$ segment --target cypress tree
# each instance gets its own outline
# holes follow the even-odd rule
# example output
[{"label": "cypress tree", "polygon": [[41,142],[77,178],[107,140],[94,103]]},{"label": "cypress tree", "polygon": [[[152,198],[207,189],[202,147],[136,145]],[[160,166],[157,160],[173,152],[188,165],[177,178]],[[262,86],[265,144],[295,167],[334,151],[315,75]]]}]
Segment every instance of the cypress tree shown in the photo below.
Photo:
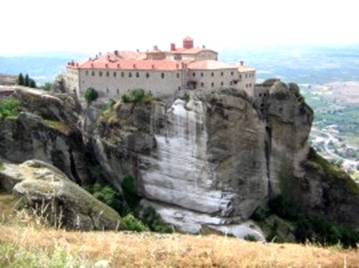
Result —
[{"label": "cypress tree", "polygon": [[31,79],[29,81],[29,87],[34,88],[36,88],[36,84],[35,80]]},{"label": "cypress tree", "polygon": [[24,85],[24,78],[22,73],[21,72],[18,76],[17,80],[17,84],[20,85]]},{"label": "cypress tree", "polygon": [[27,73],[25,76],[24,82],[24,86],[29,86],[30,81],[29,76]]}]

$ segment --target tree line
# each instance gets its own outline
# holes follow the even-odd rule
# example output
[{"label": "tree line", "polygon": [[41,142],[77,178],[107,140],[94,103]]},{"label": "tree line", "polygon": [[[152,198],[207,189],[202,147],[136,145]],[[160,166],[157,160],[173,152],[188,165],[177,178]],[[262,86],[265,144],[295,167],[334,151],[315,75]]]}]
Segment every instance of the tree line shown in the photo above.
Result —
[{"label": "tree line", "polygon": [[35,80],[33,79],[27,74],[25,76],[21,73],[20,73],[17,78],[17,85],[25,86],[27,87],[36,88],[37,86]]}]

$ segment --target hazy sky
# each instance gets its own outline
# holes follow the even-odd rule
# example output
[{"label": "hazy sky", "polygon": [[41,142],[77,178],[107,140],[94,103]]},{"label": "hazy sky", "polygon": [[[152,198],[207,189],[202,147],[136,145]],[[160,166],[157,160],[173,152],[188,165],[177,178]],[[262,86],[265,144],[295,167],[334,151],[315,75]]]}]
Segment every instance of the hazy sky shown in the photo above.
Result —
[{"label": "hazy sky", "polygon": [[1,28],[0,55],[55,51],[66,51],[92,53],[117,49],[139,49],[144,50],[156,44],[166,50],[172,40],[179,44],[183,36],[190,35],[195,39],[195,44],[199,46],[203,44],[214,49],[297,44],[334,44],[359,43],[359,0],[353,0],[228,0],[215,1],[189,0],[104,0],[98,1],[80,0],[1,0],[0,26]]}]

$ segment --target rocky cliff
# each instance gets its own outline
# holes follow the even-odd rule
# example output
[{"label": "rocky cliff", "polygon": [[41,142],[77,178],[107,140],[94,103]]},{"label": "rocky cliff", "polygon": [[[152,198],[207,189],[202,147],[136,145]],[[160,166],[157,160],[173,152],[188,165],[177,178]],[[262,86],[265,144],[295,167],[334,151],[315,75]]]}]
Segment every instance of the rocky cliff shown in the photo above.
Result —
[{"label": "rocky cliff", "polygon": [[[356,228],[359,226],[358,186],[352,183],[350,177],[331,172],[326,161],[317,159],[310,150],[308,139],[314,114],[304,100],[295,84],[288,85],[274,79],[256,86],[264,92],[263,97],[253,100],[244,93],[230,89],[189,92],[176,97],[174,101],[163,102],[154,99],[130,102],[118,102],[106,110],[96,119],[87,107],[84,113],[70,97],[36,96],[36,101],[45,101],[48,105],[32,105],[28,98],[21,97],[21,91],[14,95],[24,103],[23,113],[15,120],[2,120],[0,134],[1,148],[0,157],[17,162],[32,158],[38,158],[54,164],[78,183],[85,183],[89,177],[88,163],[99,166],[108,181],[120,191],[124,176],[132,176],[135,180],[136,192],[142,198],[141,205],[154,207],[164,220],[183,231],[195,233],[210,229],[242,236],[251,234],[262,240],[263,235],[249,219],[256,209],[279,195],[286,195],[306,214],[323,215],[333,221],[346,224]],[[71,131],[61,131],[48,121],[57,121]]]}]

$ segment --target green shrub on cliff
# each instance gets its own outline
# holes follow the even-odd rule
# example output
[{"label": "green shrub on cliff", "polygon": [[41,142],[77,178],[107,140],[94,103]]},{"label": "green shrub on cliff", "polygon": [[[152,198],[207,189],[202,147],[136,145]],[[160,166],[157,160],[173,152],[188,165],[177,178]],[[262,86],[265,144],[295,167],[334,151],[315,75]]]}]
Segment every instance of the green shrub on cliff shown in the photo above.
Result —
[{"label": "green shrub on cliff", "polygon": [[141,221],[135,217],[131,214],[129,214],[126,216],[121,220],[120,227],[122,230],[126,230],[138,232],[149,231],[149,228]]},{"label": "green shrub on cliff", "polygon": [[84,96],[86,100],[89,105],[94,101],[97,100],[98,96],[98,92],[93,88],[87,88],[84,94]]},{"label": "green shrub on cliff", "polygon": [[160,216],[153,207],[146,207],[143,212],[141,216],[141,220],[149,227],[151,231],[162,233],[171,233],[174,231],[172,227],[164,222]]},{"label": "green shrub on cliff", "polygon": [[128,92],[130,93],[124,94],[121,97],[122,102],[125,103],[148,103],[155,100],[158,100],[158,98],[154,97],[151,92],[145,92],[145,90],[140,88],[136,88],[138,89],[133,89]]},{"label": "green shrub on cliff", "polygon": [[4,118],[15,117],[19,114],[21,106],[21,103],[17,100],[13,98],[5,98],[7,99],[0,100],[0,119]]}]

